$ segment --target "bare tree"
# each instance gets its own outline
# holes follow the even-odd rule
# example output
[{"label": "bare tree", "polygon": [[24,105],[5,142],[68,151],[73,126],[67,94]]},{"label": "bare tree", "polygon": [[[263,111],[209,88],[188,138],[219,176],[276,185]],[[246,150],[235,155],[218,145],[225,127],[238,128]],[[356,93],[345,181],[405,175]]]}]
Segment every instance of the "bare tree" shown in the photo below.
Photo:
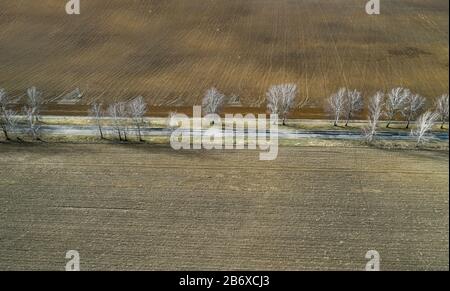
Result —
[{"label": "bare tree", "polygon": [[429,140],[429,137],[426,135],[430,132],[431,132],[435,121],[438,119],[439,115],[436,113],[429,111],[428,111],[421,115],[417,121],[417,124],[415,129],[411,131],[411,136],[415,137],[417,140],[417,145],[423,144]]},{"label": "bare tree", "polygon": [[119,111],[118,106],[119,108],[119,103],[114,103],[110,105],[109,106],[107,110],[109,116],[112,120],[112,126],[113,128],[117,133],[120,141],[122,141],[122,131],[120,118]]},{"label": "bare tree", "polygon": [[326,107],[327,111],[334,115],[334,126],[338,126],[339,120],[344,110],[345,97],[347,93],[347,89],[345,88],[341,88],[338,92],[330,96],[328,99]]},{"label": "bare tree", "polygon": [[0,117],[0,125],[4,134],[6,140],[11,140],[9,134],[9,133],[15,129],[17,122],[17,112],[9,109],[5,109],[7,110],[2,110]]},{"label": "bare tree", "polygon": [[202,110],[207,114],[219,114],[221,110],[223,107],[225,100],[225,96],[217,90],[217,89],[213,87],[213,88],[207,90],[203,98],[202,103]]},{"label": "bare tree", "polygon": [[425,104],[426,100],[425,98],[417,94],[407,94],[404,101],[404,107],[401,112],[402,114],[406,119],[407,123],[406,128],[408,129],[412,120],[413,120],[419,115]]},{"label": "bare tree", "polygon": [[34,86],[28,89],[27,90],[27,104],[29,108],[33,109],[33,114],[35,118],[40,118],[40,111],[43,103],[42,92],[41,92]]},{"label": "bare tree", "polygon": [[10,140],[9,133],[11,131],[15,128],[17,116],[16,112],[7,108],[9,107],[11,101],[6,92],[4,89],[0,89],[0,126],[2,130],[6,140]]},{"label": "bare tree", "polygon": [[128,108],[127,103],[123,102],[119,102],[117,106],[117,109],[119,117],[119,121],[120,127],[122,131],[124,140],[127,141],[128,141],[128,136],[129,126],[128,122],[129,112]]},{"label": "bare tree", "polygon": [[266,94],[267,98],[267,107],[271,114],[277,114],[282,120],[282,124],[286,126],[286,120],[289,113],[294,108],[297,91],[297,85],[293,84],[284,84],[280,85],[272,86]]},{"label": "bare tree", "polygon": [[28,107],[24,107],[23,111],[26,117],[28,130],[29,134],[31,135],[34,140],[40,140],[39,133],[41,127],[38,125],[39,115],[36,108]]},{"label": "bare tree", "polygon": [[384,105],[384,93],[380,92],[378,92],[370,99],[368,107],[369,114],[368,121],[368,125],[364,130],[364,135],[366,139],[366,140],[369,144],[373,142],[375,138],[377,133],[378,123],[380,118],[382,114],[382,110]]},{"label": "bare tree", "polygon": [[447,94],[445,94],[437,98],[437,100],[435,102],[436,109],[436,113],[438,113],[441,123],[442,121],[441,128],[441,129],[445,129],[444,128],[445,123],[449,121],[449,95]]},{"label": "bare tree", "polygon": [[388,97],[386,103],[386,111],[385,113],[388,120],[388,122],[385,128],[389,128],[392,121],[398,112],[399,113],[403,109],[405,100],[411,93],[410,89],[405,89],[401,87],[399,87],[391,90],[391,91],[388,95]]},{"label": "bare tree", "polygon": [[95,121],[97,125],[100,135],[101,139],[105,139],[104,138],[102,127],[102,118],[104,114],[101,103],[94,102],[92,105],[90,111],[89,109],[89,114]]},{"label": "bare tree", "polygon": [[344,107],[343,112],[346,117],[346,121],[345,126],[347,127],[349,122],[356,113],[360,112],[363,108],[364,104],[361,92],[359,92],[356,90],[350,91],[350,90],[345,94]]},{"label": "bare tree", "polygon": [[147,111],[147,105],[144,100],[142,96],[138,96],[133,100],[129,103],[129,107],[130,113],[134,123],[137,128],[138,132],[138,137],[139,141],[143,141],[141,133],[141,125],[144,123],[143,118],[145,114]]}]

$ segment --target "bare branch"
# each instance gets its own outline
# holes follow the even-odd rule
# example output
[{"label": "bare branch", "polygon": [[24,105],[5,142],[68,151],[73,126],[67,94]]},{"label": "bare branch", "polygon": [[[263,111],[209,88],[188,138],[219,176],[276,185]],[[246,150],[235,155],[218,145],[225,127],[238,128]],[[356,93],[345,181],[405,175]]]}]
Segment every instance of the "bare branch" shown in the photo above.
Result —
[{"label": "bare branch", "polygon": [[411,136],[415,137],[417,140],[417,145],[420,145],[425,143],[430,140],[429,139],[428,133],[431,132],[435,121],[439,118],[438,114],[430,111],[426,111],[417,121],[417,124],[415,129],[411,131]]},{"label": "bare branch", "polygon": [[23,111],[26,116],[27,123],[28,129],[28,133],[31,135],[34,140],[40,140],[39,134],[41,128],[38,124],[39,117],[39,113],[36,110],[36,108],[28,107],[24,107]]},{"label": "bare branch", "polygon": [[124,140],[127,141],[128,141],[128,133],[129,129],[128,118],[130,116],[128,108],[127,103],[123,102],[119,102],[117,105],[117,110],[119,117],[119,119],[120,127],[123,133]]},{"label": "bare branch", "polygon": [[34,117],[39,118],[41,108],[43,103],[42,92],[41,92],[34,86],[28,89],[27,90],[27,103],[28,107],[32,108],[34,112]]},{"label": "bare branch", "polygon": [[132,119],[137,128],[138,137],[139,141],[143,141],[141,133],[141,127],[143,123],[143,118],[145,114],[147,111],[147,105],[144,100],[142,96],[138,96],[129,103],[129,108]]},{"label": "bare branch", "polygon": [[343,113],[346,117],[346,122],[345,126],[348,126],[349,121],[351,120],[354,115],[362,110],[364,106],[364,104],[361,92],[356,91],[358,90],[354,90],[352,91],[348,90],[346,94],[344,95],[345,97],[344,105],[343,109]]},{"label": "bare branch", "polygon": [[0,115],[0,127],[1,127],[6,140],[10,140],[10,132],[14,131],[16,127],[17,123],[17,112],[9,109],[5,109],[7,110],[1,110]]},{"label": "bare branch", "polygon": [[386,127],[389,128],[390,125],[392,121],[396,115],[398,113],[403,109],[405,100],[410,94],[411,96],[411,92],[409,89],[405,89],[401,87],[399,87],[391,90],[388,96],[386,103],[386,110],[385,114],[388,120]]},{"label": "bare branch", "polygon": [[15,128],[17,120],[17,114],[14,110],[9,110],[8,108],[10,104],[11,100],[8,96],[5,90],[0,88],[0,126],[2,130],[6,140],[10,140],[9,132],[13,130]]},{"label": "bare branch", "polygon": [[89,115],[94,119],[97,124],[99,131],[101,139],[105,139],[104,138],[101,121],[104,113],[103,114],[102,104],[100,103],[94,102],[92,105],[90,110],[89,111]]},{"label": "bare branch", "polygon": [[435,102],[436,112],[439,116],[441,123],[442,121],[441,129],[444,129],[445,122],[449,122],[449,94],[445,94],[437,98]]},{"label": "bare branch", "polygon": [[404,107],[401,112],[404,117],[406,118],[407,124],[406,128],[408,129],[411,121],[414,120],[424,107],[426,100],[425,98],[417,94],[407,94],[404,100]]},{"label": "bare branch", "polygon": [[345,97],[347,93],[347,89],[345,88],[341,88],[338,92],[330,96],[327,101],[326,108],[327,111],[334,115],[334,126],[338,126],[338,123],[340,118],[343,113],[344,109]]},{"label": "bare branch", "polygon": [[375,139],[377,132],[378,125],[380,118],[382,114],[382,110],[384,105],[384,93],[378,92],[370,99],[368,107],[369,114],[368,121],[368,126],[363,129],[363,133],[366,140],[370,145]]},{"label": "bare branch", "polygon": [[222,109],[223,106],[225,101],[225,96],[221,93],[215,88],[214,87],[206,91],[205,95],[202,101],[202,110],[207,114],[219,114]]},{"label": "bare branch", "polygon": [[122,130],[120,118],[119,109],[119,103],[114,103],[110,105],[109,104],[107,111],[109,116],[112,120],[113,125],[113,128],[117,133],[120,141],[122,141]]},{"label": "bare branch", "polygon": [[281,85],[272,86],[266,94],[267,98],[267,107],[271,114],[277,114],[282,120],[284,125],[286,125],[286,121],[287,117],[290,112],[294,107],[297,90],[297,86],[294,84],[283,84]]}]

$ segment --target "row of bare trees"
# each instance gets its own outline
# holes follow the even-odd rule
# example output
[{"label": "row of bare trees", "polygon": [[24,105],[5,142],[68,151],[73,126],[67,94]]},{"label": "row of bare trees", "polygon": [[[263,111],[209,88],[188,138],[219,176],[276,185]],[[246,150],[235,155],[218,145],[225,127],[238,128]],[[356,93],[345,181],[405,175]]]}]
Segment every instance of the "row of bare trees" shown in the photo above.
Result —
[{"label": "row of bare trees", "polygon": [[[298,101],[296,100],[297,94],[297,85],[293,84],[282,84],[280,85],[272,86],[266,94],[267,100],[267,109],[272,114],[277,114],[282,121],[283,125],[286,125],[286,121],[289,114],[293,109],[301,109],[307,105],[309,101],[309,97],[305,97]],[[205,92],[202,102],[202,109],[205,114],[219,114],[225,104],[226,96],[213,87]],[[232,98],[237,98],[236,96],[232,96]]]},{"label": "row of bare trees", "polygon": [[[402,115],[406,123],[406,130],[410,127],[411,122],[416,120],[425,110],[426,98],[412,92],[408,89],[399,87],[391,90],[387,95],[382,92],[377,92],[369,101],[368,110],[369,108],[369,121],[375,119],[380,120],[383,116],[387,119],[386,128],[389,128],[394,119]],[[336,93],[329,97],[326,108],[334,117],[334,126],[338,126],[341,116],[346,118],[345,127],[349,122],[355,114],[360,113],[364,108],[364,102],[361,93],[356,90],[350,90],[343,88]],[[448,123],[448,95],[442,95],[435,100],[435,110],[442,123],[442,129],[446,121]]]},{"label": "row of bare trees", "polygon": [[[103,104],[95,102],[93,103],[89,112],[90,115],[95,121],[98,128],[101,139],[105,139],[104,131],[102,126],[104,117],[110,118],[112,121],[112,128],[117,134],[120,141],[128,141],[128,134],[130,130],[130,126],[134,124],[137,139],[141,142],[143,141],[142,134],[142,129],[144,122],[144,118],[148,107],[142,96],[139,96],[128,102],[119,102],[111,104],[104,111]],[[128,121],[132,119],[132,124]]]},{"label": "row of bare trees", "polygon": [[[369,143],[373,142],[377,133],[380,121],[384,116],[387,122],[386,128],[389,128],[393,120],[401,114],[404,118],[406,122],[406,129],[409,129],[411,122],[417,120],[415,129],[411,131],[411,135],[417,138],[419,144],[426,141],[426,134],[431,131],[434,124],[438,120],[442,122],[441,129],[444,128],[445,123],[449,121],[449,96],[446,94],[436,98],[434,111],[428,111],[423,113],[426,103],[426,99],[418,94],[414,94],[408,89],[399,87],[391,90],[387,95],[382,92],[378,92],[370,98],[368,105],[368,124],[363,130],[363,134]],[[345,119],[345,126],[346,128],[351,120],[364,109],[364,100],[361,92],[345,88],[341,88],[335,93],[330,96],[327,101],[326,108],[334,117],[334,126],[338,126],[341,119]],[[286,125],[286,121],[289,114],[295,109],[301,109],[307,105],[309,101],[309,97],[304,97],[298,102],[296,101],[297,93],[297,86],[294,84],[283,84],[272,86],[267,93],[267,108],[270,113],[277,114],[282,121],[283,125]],[[203,99],[203,109],[206,114],[213,113],[219,113],[224,104],[225,96],[215,88],[211,88],[206,93]]]},{"label": "row of bare trees", "polygon": [[[44,102],[42,96],[42,92],[35,87],[32,87],[26,90],[26,105],[22,109],[23,114],[25,117],[27,132],[31,135],[34,140],[40,140],[39,133],[40,128],[39,123],[41,108]],[[14,108],[13,98],[7,94],[5,90],[0,88],[0,126],[6,139],[10,141],[10,132],[15,130],[19,121],[18,117],[19,113]]]},{"label": "row of bare trees", "polygon": [[[44,103],[42,92],[35,87],[30,87],[26,93],[26,104],[22,109],[22,114],[14,109],[16,106],[12,97],[8,95],[6,91],[0,88],[0,126],[6,140],[11,140],[10,133],[17,130],[19,121],[24,125],[27,133],[35,140],[40,140],[40,131],[41,127],[40,122],[41,110]],[[102,126],[104,117],[110,117],[113,122],[113,127],[118,134],[120,140],[128,141],[128,133],[130,128],[129,119],[133,121],[139,141],[142,141],[142,127],[144,120],[144,116],[147,111],[147,106],[143,97],[139,96],[128,102],[120,102],[112,104],[104,111],[101,103],[95,103],[91,106],[90,115],[95,121],[102,139],[105,137]]]},{"label": "row of bare trees", "polygon": [[334,126],[338,126],[339,121],[342,117],[346,118],[345,125],[346,127],[354,115],[358,113],[363,109],[364,105],[361,93],[356,90],[349,90],[345,88],[340,88],[338,92],[332,95],[328,98],[326,108],[329,112],[333,114],[334,118]]},{"label": "row of bare trees", "polygon": [[363,129],[366,140],[370,143],[374,141],[377,134],[377,129],[382,116],[384,115],[388,118],[386,127],[389,127],[392,121],[398,114],[402,114],[405,118],[407,124],[405,128],[409,128],[411,122],[417,119],[416,126],[411,132],[411,136],[415,136],[419,145],[427,140],[427,135],[432,129],[435,123],[439,120],[441,123],[441,129],[444,128],[445,122],[449,122],[449,96],[446,94],[436,98],[434,111],[429,110],[423,113],[426,102],[426,99],[417,94],[412,94],[408,89],[396,88],[391,90],[386,99],[384,92],[377,92],[374,96],[370,98],[368,108],[368,126]]},{"label": "row of bare trees", "polygon": [[[385,127],[389,127],[393,120],[401,114],[406,122],[406,129],[410,126],[411,122],[417,119],[417,128],[411,132],[421,141],[433,125],[429,123],[434,123],[439,119],[442,123],[442,129],[449,118],[449,104],[448,95],[443,95],[436,99],[434,112],[429,111],[420,116],[424,109],[427,100],[420,95],[412,93],[409,89],[399,87],[393,89],[387,94],[380,92],[371,97],[368,103],[368,125],[363,129],[367,141],[372,142],[375,138],[380,121],[384,116],[387,123]],[[142,128],[147,107],[143,97],[139,96],[128,102],[119,102],[111,104],[104,110],[102,103],[93,103],[90,110],[90,116],[95,120],[101,139],[105,138],[104,131],[102,125],[105,117],[110,118],[112,122],[112,127],[121,141],[127,141],[130,128],[134,124],[136,134],[139,141],[143,141],[142,136]],[[309,103],[309,97],[304,97],[297,101],[297,86],[293,84],[283,84],[270,87],[266,95],[267,99],[267,108],[270,113],[278,115],[285,126],[288,115],[295,109],[301,109]],[[358,114],[364,109],[364,103],[362,95],[359,91],[342,88],[329,97],[326,108],[334,116],[334,125],[338,126],[341,119],[345,120],[345,127]],[[25,117],[27,131],[34,139],[38,140],[40,127],[39,122],[41,109],[44,102],[41,92],[34,86],[27,90],[27,100],[26,105],[22,110]],[[15,128],[18,121],[18,112],[12,109],[13,100],[4,90],[0,88],[0,126],[6,139],[10,139],[9,133]],[[220,113],[225,103],[227,97],[214,87],[206,91],[202,101],[203,110],[205,114]]]},{"label": "row of bare trees", "polygon": [[[377,92],[369,101],[368,107],[371,123],[374,124],[374,118],[377,122],[384,116],[387,122],[386,127],[389,128],[393,120],[400,114],[405,118],[407,130],[409,128],[412,121],[416,120],[419,115],[424,111],[426,103],[426,99],[418,94],[414,94],[408,89],[399,87],[391,90],[385,99],[386,94],[382,92]],[[334,126],[338,126],[341,119],[345,121],[346,127],[352,119],[364,109],[364,100],[361,92],[342,88],[328,98],[326,106],[326,110],[333,115]],[[270,113],[277,114],[285,126],[288,115],[295,109],[301,109],[307,105],[309,101],[309,97],[304,97],[298,102],[296,101],[297,93],[297,86],[294,84],[282,84],[280,85],[272,86],[267,93],[267,108]],[[215,88],[211,88],[206,93],[202,101],[203,109],[206,114],[215,113],[219,113],[223,107],[226,97]],[[442,123],[441,129],[448,120],[448,95],[442,95],[435,100],[435,110]]]}]

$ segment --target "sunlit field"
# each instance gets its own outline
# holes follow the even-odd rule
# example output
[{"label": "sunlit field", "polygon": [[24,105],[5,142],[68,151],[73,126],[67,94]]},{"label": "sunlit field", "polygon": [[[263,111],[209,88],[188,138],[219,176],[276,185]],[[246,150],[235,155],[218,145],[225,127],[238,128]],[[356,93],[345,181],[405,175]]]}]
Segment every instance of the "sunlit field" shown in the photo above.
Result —
[{"label": "sunlit field", "polygon": [[368,16],[364,9],[365,1],[355,0],[207,0],[137,0],[133,1],[113,0],[96,0],[82,1],[81,16],[67,16],[60,0],[0,0],[0,85],[13,95],[20,96],[32,85],[41,89],[48,100],[56,103],[67,94],[78,88],[84,95],[78,104],[86,104],[98,99],[109,101],[125,100],[142,94],[151,105],[177,106],[199,104],[205,90],[214,85],[226,95],[238,94],[245,107],[263,107],[265,93],[270,85],[283,82],[294,82],[299,86],[299,95],[312,97],[311,107],[321,106],[325,98],[342,86],[359,89],[366,95],[396,86],[404,86],[429,98],[448,92],[448,0],[406,0],[384,1],[380,16]]}]

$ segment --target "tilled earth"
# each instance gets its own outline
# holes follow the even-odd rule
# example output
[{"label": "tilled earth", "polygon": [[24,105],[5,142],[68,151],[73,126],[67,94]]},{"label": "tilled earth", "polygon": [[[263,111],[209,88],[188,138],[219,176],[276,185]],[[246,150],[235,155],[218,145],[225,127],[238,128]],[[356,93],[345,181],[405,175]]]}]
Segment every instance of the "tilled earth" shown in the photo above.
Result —
[{"label": "tilled earth", "polygon": [[[265,106],[266,93],[271,85],[292,82],[298,84],[298,97],[311,97],[311,106],[321,108],[325,99],[343,86],[360,90],[367,98],[379,90],[385,91],[400,85],[431,99],[449,91],[449,2],[445,0],[409,0],[381,1],[381,15],[367,16],[364,0],[135,0],[81,0],[81,15],[67,15],[64,8],[66,0],[0,0],[0,86],[17,98],[24,95],[27,87],[36,86],[43,91],[46,100],[64,104],[78,90],[84,95],[79,104],[88,104],[98,99],[105,103],[128,100],[141,94],[150,105],[171,107],[174,112],[180,106],[200,104],[205,91],[213,85],[228,96],[238,95],[245,107]],[[65,108],[64,113],[69,115],[72,109]]]},{"label": "tilled earth", "polygon": [[414,151],[392,151],[360,147],[281,147],[278,160],[271,162],[259,161],[257,151],[175,151],[165,146],[96,144],[0,144],[0,270],[64,270],[66,262],[65,255],[68,250],[76,250],[80,253],[82,270],[353,270],[364,270],[366,251],[375,250],[381,254],[381,270],[449,270],[449,181],[448,152]]}]

